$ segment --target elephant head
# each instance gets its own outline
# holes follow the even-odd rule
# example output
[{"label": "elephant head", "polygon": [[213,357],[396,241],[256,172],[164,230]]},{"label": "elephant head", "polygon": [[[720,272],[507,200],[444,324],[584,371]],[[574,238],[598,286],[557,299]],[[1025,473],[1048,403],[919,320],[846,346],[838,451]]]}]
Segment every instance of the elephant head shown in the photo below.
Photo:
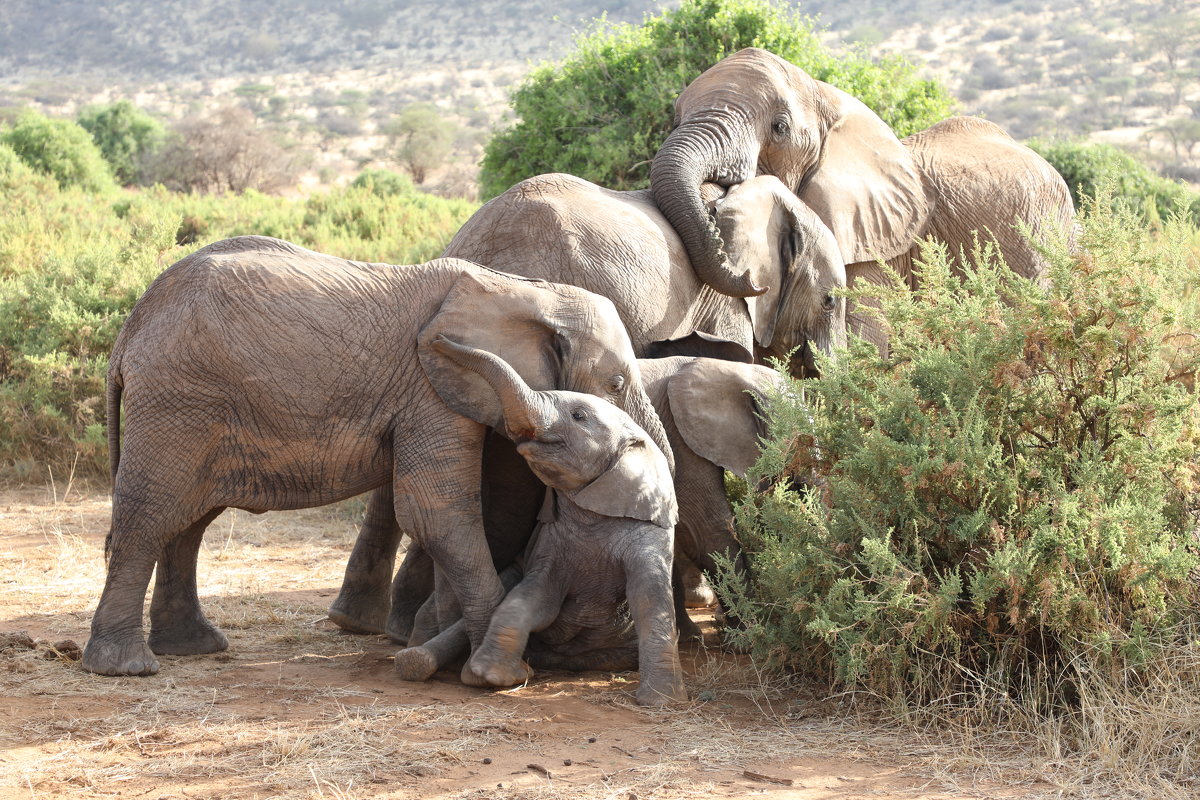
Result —
[{"label": "elephant head", "polygon": [[631,343],[611,301],[579,288],[488,271],[464,274],[451,289],[436,316],[422,330],[418,338],[418,355],[428,378],[443,401],[457,413],[494,428],[516,442],[527,432],[511,427],[493,389],[477,371],[466,369],[431,344],[441,335],[469,347],[486,350],[503,360],[534,390],[559,389],[599,396],[625,411],[652,439],[673,467],[666,434],[645,392]]},{"label": "elephant head", "polygon": [[758,176],[732,187],[714,206],[714,219],[735,270],[745,265],[758,283],[769,288],[761,295],[747,298],[756,346],[763,353],[781,358],[807,344],[829,356],[846,342],[846,300],[834,291],[845,287],[847,279],[841,252],[830,229],[775,176]]},{"label": "elephant head", "polygon": [[559,490],[581,507],[606,516],[625,517],[651,522],[663,528],[673,528],[678,515],[671,473],[665,455],[631,418],[613,405],[591,395],[573,392],[532,390],[508,363],[483,349],[464,346],[440,334],[432,339],[429,347],[466,372],[479,377],[493,394],[492,402],[502,416],[503,425],[518,442],[517,448],[535,474],[549,487]]},{"label": "elephant head", "polygon": [[831,230],[846,263],[890,257],[909,249],[924,229],[931,212],[931,202],[914,159],[885,123],[860,101],[765,50],[750,47],[726,58],[699,76],[680,94],[675,106],[675,127],[653,160],[650,176],[655,202],[683,240],[699,278],[723,294],[751,297],[763,290],[751,277],[730,264],[722,248],[722,233],[705,212],[699,187],[708,180],[729,188],[758,174],[773,174],[810,207]]}]

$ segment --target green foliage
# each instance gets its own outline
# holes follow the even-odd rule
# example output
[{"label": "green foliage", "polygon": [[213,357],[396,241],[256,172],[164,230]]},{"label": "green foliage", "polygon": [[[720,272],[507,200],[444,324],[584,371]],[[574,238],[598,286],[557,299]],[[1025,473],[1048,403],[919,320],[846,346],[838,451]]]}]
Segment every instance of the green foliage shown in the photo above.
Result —
[{"label": "green foliage", "polygon": [[[797,383],[773,404],[770,442],[749,480],[774,479],[777,488],[741,502],[736,515],[755,581],[744,597],[726,576],[721,594],[748,626],[736,636],[763,658],[896,700],[930,701],[1015,691],[1043,706],[1071,700],[1071,659],[1085,648],[1102,660],[1137,667],[1185,616],[1200,608],[1195,531],[1200,502],[1200,405],[1189,385],[1198,361],[1195,349],[1179,350],[1178,326],[1195,322],[1179,313],[1197,278],[1185,244],[1195,231],[1177,218],[1158,239],[1129,211],[1112,212],[1108,195],[1085,207],[1082,256],[1052,247],[1051,288],[1044,291],[1010,274],[992,248],[975,252],[976,265],[958,278],[938,244],[924,248],[919,291],[897,285],[876,291],[892,332],[889,358],[860,340],[818,379]],[[786,475],[822,475],[818,490],[800,496],[786,489]]]},{"label": "green foliage", "polygon": [[1112,201],[1118,206],[1129,208],[1140,213],[1147,220],[1153,222],[1164,219],[1181,206],[1195,224],[1200,224],[1200,195],[1187,189],[1184,185],[1159,176],[1154,170],[1131,155],[1111,145],[1067,140],[1032,140],[1027,144],[1054,166],[1066,181],[1077,207],[1083,197],[1095,196],[1102,184],[1111,186]]},{"label": "green foliage", "polygon": [[389,125],[387,131],[394,144],[396,158],[408,168],[417,184],[423,183],[429,172],[443,165],[453,148],[457,126],[452,121],[443,119],[436,107],[429,104],[417,103],[406,107]]},{"label": "green foliage", "polygon": [[297,200],[269,196],[251,190],[237,195],[184,195],[159,187],[105,198],[74,187],[60,189],[52,180],[29,169],[8,146],[0,144],[0,297],[0,475],[41,478],[48,464],[58,476],[73,468],[81,475],[108,475],[104,391],[107,356],[120,325],[148,283],[165,267],[210,241],[241,234],[273,235],[316,250],[358,260],[415,263],[435,258],[477,206],[462,200],[448,200],[419,192],[403,177],[390,181],[377,175],[357,185]]},{"label": "green foliage", "polygon": [[749,46],[765,48],[863,100],[903,137],[948,116],[951,98],[938,83],[917,78],[912,67],[898,58],[885,58],[876,63],[863,53],[837,57],[822,45],[809,20],[767,0],[684,0],[680,7],[646,19],[642,25],[610,25],[601,19],[593,30],[577,39],[575,51],[558,64],[545,63],[533,71],[512,95],[512,106],[518,121],[495,136],[485,149],[480,178],[483,196],[495,196],[519,180],[542,172],[568,172],[614,189],[644,188],[648,183],[648,164],[670,131],[675,97],[699,74],[725,56]]},{"label": "green foliage", "polygon": [[148,161],[163,143],[165,138],[165,131],[162,125],[148,114],[138,109],[128,100],[121,100],[110,105],[86,108],[79,116],[79,125],[89,132],[119,181],[124,185],[131,185],[139,182],[144,168]]},{"label": "green foliage", "polygon": [[414,187],[411,179],[404,175],[389,170],[379,169],[368,169],[362,171],[351,184],[354,187],[364,188],[381,197],[412,194]]},{"label": "green foliage", "polygon": [[6,144],[30,167],[53,177],[60,186],[78,186],[91,191],[102,191],[113,187],[113,176],[101,153],[87,131],[75,123],[67,120],[52,119],[33,111],[26,111],[20,115],[12,127],[0,133],[0,143]]}]

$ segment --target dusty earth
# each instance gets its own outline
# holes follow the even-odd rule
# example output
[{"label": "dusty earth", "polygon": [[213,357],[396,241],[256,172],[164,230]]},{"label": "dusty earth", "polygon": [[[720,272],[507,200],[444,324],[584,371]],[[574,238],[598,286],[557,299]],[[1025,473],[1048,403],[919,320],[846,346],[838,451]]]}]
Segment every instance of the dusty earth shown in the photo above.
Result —
[{"label": "dusty earth", "polygon": [[193,798],[598,798],[883,798],[1032,797],[1053,791],[1048,785],[1027,784],[963,752],[898,729],[884,718],[765,679],[742,657],[720,652],[709,616],[703,618],[709,641],[684,652],[692,703],[669,711],[645,711],[632,703],[637,674],[549,673],[510,691],[483,692],[461,686],[452,673],[440,673],[427,684],[402,683],[391,674],[394,646],[382,637],[342,634],[325,617],[355,532],[361,501],[308,511],[263,515],[227,512],[210,527],[200,559],[201,595],[210,617],[230,635],[229,651],[201,657],[161,657],[161,673],[149,678],[104,678],[81,672],[69,641],[82,646],[104,575],[102,545],[110,511],[106,493],[59,486],[0,491],[0,798],[86,797]]}]

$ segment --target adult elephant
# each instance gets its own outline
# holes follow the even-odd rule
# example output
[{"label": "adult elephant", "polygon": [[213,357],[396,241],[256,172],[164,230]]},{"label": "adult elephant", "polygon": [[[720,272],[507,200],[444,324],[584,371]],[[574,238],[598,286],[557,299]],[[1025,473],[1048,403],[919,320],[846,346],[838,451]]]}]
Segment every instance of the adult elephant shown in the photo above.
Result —
[{"label": "adult elephant", "polygon": [[[112,526],[105,544],[109,570],[82,659],[85,670],[110,675],[151,674],[160,667],[154,654],[197,654],[225,649],[226,637],[203,615],[197,595],[196,560],[204,529],[227,506],[258,512],[322,505],[387,484],[393,500],[390,517],[423,545],[457,596],[473,643],[478,644],[503,593],[483,531],[480,468],[487,429],[521,442],[530,432],[509,427],[487,381],[431,346],[443,337],[494,353],[509,363],[531,386],[571,389],[606,398],[625,410],[668,453],[667,437],[645,392],[629,341],[610,301],[579,289],[519,278],[453,258],[404,267],[346,261],[265,237],[247,236],[216,242],[170,266],[138,300],[114,345],[109,368],[107,401],[113,482]],[[143,602],[152,571],[156,574],[148,642],[142,635]],[[121,399],[126,425],[121,442]]]},{"label": "adult elephant", "polygon": [[[614,192],[567,174],[549,174],[527,179],[485,204],[456,235],[443,255],[473,261],[507,272],[580,287],[611,299],[638,355],[664,354],[721,355],[722,342],[734,342],[733,351],[783,356],[798,347],[811,355],[813,348],[830,354],[845,343],[845,301],[833,291],[845,285],[842,257],[828,228],[777,179],[769,176],[747,181],[726,194],[709,185],[706,206],[729,242],[733,258],[767,289],[762,294],[744,299],[720,294],[699,280],[679,236],[656,207],[648,191]],[[389,613],[388,590],[402,533],[392,518],[390,490],[385,486],[371,498],[364,528],[349,559],[341,591],[330,607],[330,619],[348,631],[384,633]],[[485,472],[505,484],[489,493],[516,498],[495,512],[504,518],[489,521],[492,545],[514,555],[535,523],[541,487],[511,451],[511,443],[490,438]],[[680,338],[690,339],[686,347],[677,350]]]},{"label": "adult elephant", "polygon": [[[1045,267],[1036,247],[1017,230],[1017,222],[1028,226],[1034,239],[1071,233],[1074,210],[1064,181],[1046,161],[986,120],[962,117],[948,119],[901,141],[864,103],[767,51],[750,47],[726,58],[696,78],[676,99],[674,128],[652,163],[650,177],[654,200],[682,239],[699,278],[718,292],[737,297],[754,296],[765,284],[726,255],[721,232],[709,216],[699,189],[709,181],[728,187],[762,174],[775,175],[830,228],[844,258],[848,282],[880,279],[875,260],[885,258],[907,273],[917,239],[930,236],[948,245],[952,254],[972,251],[974,232],[996,241],[1009,267],[1026,278],[1042,279]],[[878,339],[880,332],[851,315],[850,329]]]}]

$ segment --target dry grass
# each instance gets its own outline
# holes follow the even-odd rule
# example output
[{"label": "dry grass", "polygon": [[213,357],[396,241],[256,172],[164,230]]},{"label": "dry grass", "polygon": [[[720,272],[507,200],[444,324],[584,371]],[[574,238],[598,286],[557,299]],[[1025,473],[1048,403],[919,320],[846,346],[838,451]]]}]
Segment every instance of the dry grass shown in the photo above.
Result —
[{"label": "dry grass", "polygon": [[480,694],[445,681],[422,687],[392,680],[388,645],[379,638],[338,635],[324,617],[355,532],[358,507],[256,517],[240,513],[223,516],[212,526],[201,554],[201,596],[209,616],[231,636],[229,652],[190,658],[164,658],[161,674],[147,678],[97,678],[47,645],[65,637],[82,642],[104,574],[101,547],[109,508],[103,494],[59,489],[0,494],[0,633],[28,629],[40,640],[37,648],[0,651],[0,797],[138,797],[463,798],[531,800],[742,797],[786,789],[742,777],[744,771],[794,779],[786,797],[830,797],[847,790],[884,798],[1015,797],[1194,797],[1200,737],[1200,645],[1187,649],[1141,684],[1124,674],[1086,683],[1077,718],[1049,724],[1012,711],[927,710],[903,720],[861,696],[823,697],[819,690],[760,671],[749,659],[713,648],[686,652],[692,704],[665,710],[644,710],[633,703],[636,675],[556,675],[504,693]]}]

